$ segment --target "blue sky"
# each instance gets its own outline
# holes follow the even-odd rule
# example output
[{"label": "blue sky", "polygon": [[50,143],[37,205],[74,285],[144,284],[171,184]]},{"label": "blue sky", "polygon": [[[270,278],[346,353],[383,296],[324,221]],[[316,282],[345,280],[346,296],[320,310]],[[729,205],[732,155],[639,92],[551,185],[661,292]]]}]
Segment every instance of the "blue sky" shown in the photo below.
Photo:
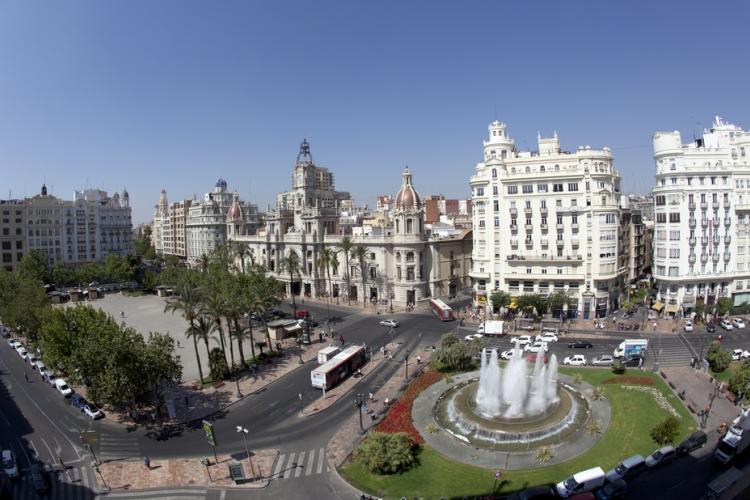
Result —
[{"label": "blue sky", "polygon": [[745,128],[750,127],[750,66],[746,61],[748,2],[609,2],[577,1],[429,2],[417,1],[263,2],[249,1],[197,2],[183,1],[1,2],[0,13],[0,197],[35,195],[44,180],[57,196],[70,198],[74,189],[98,187],[112,191],[128,187],[136,223],[149,219],[162,187],[171,200],[201,195],[222,175],[243,197],[264,206],[290,184],[291,171],[300,140],[308,137],[315,161],[332,169],[339,189],[351,191],[357,202],[373,204],[376,193],[396,193],[404,164],[411,165],[419,193],[465,197],[489,122],[496,118],[506,122],[519,148],[534,148],[537,133],[559,132],[565,150],[583,144],[612,147],[626,190],[646,192],[653,180],[650,138],[653,130],[681,130],[686,141],[719,114]]}]

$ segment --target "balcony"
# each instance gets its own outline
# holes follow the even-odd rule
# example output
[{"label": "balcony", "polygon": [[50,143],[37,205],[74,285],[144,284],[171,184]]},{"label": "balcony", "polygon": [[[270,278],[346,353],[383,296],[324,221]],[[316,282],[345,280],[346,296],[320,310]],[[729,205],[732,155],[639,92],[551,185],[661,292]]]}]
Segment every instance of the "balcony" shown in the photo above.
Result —
[{"label": "balcony", "polygon": [[556,242],[557,247],[563,247],[564,245],[564,240],[559,240],[559,238]]},{"label": "balcony", "polygon": [[526,232],[532,232],[534,227],[532,224],[526,224],[525,227]]},{"label": "balcony", "polygon": [[714,210],[718,210],[720,207],[719,201],[715,200],[712,203],[712,207]]},{"label": "balcony", "polygon": [[727,252],[725,252],[724,255],[724,262],[729,262],[731,259],[731,253]]},{"label": "balcony", "polygon": [[694,253],[690,253],[689,256],[688,260],[690,264],[694,264],[696,261],[696,254]]},{"label": "balcony", "polygon": [[573,247],[574,248],[578,248],[580,244],[580,240],[578,239],[573,239],[572,238],[571,243]]},{"label": "balcony", "polygon": [[527,255],[522,256],[516,255],[509,255],[506,260],[510,263],[527,264],[531,262],[557,262],[573,264],[575,266],[579,266],[583,259],[581,255],[565,256],[558,256],[545,254]]},{"label": "balcony", "polygon": [[707,210],[708,207],[708,203],[705,201],[701,201],[700,206],[702,210]]},{"label": "balcony", "polygon": [[579,228],[579,227],[578,223],[573,223],[571,226],[572,231],[577,232],[578,232]]},{"label": "balcony", "polygon": [[546,206],[545,208],[544,206],[540,208],[540,211],[543,216],[546,216],[548,214],[548,210]]},{"label": "balcony", "polygon": [[694,201],[690,201],[688,204],[688,207],[691,211],[696,209],[696,203]]},{"label": "balcony", "polygon": [[526,207],[524,210],[525,214],[528,216],[532,215],[532,208],[530,207]]},{"label": "balcony", "polygon": [[540,227],[543,232],[547,232],[548,230],[548,225],[546,224],[541,224],[541,226]]},{"label": "balcony", "polygon": [[706,264],[708,261],[708,254],[704,253],[701,254],[701,259],[700,259],[702,264]]},{"label": "balcony", "polygon": [[696,226],[697,222],[695,218],[690,218],[689,221],[689,227],[690,229],[694,229]]},{"label": "balcony", "polygon": [[508,210],[510,211],[510,215],[515,216],[516,216],[518,212],[517,213],[517,208],[513,207],[512,207]]},{"label": "balcony", "polygon": [[689,238],[689,245],[691,246],[695,246],[697,240],[695,236]]},{"label": "balcony", "polygon": [[725,209],[729,209],[731,206],[731,202],[729,200],[725,200],[724,203],[724,207]]},{"label": "balcony", "polygon": [[705,228],[706,227],[708,226],[708,219],[702,219],[701,222],[701,226]]},{"label": "balcony", "polygon": [[728,227],[729,226],[731,226],[732,221],[731,217],[725,217],[724,220],[724,225]]},{"label": "balcony", "polygon": [[718,218],[714,218],[712,221],[713,226],[716,228],[718,228],[720,224],[720,220]]},{"label": "balcony", "polygon": [[563,231],[564,229],[564,224],[560,223],[557,223],[556,225],[556,229],[559,231]]},{"label": "balcony", "polygon": [[528,248],[529,247],[533,246],[533,240],[531,239],[527,239],[525,240],[525,244]]},{"label": "balcony", "polygon": [[518,226],[515,224],[511,224],[510,226],[510,230],[513,232],[517,232],[518,230]]},{"label": "balcony", "polygon": [[518,245],[518,239],[516,238],[511,238],[510,241],[511,246],[513,247],[517,247]]},{"label": "balcony", "polygon": [[721,239],[719,235],[718,234],[714,234],[712,238],[712,241],[714,245],[718,245],[720,243]]},{"label": "balcony", "polygon": [[709,240],[707,236],[702,236],[701,238],[701,242],[702,246],[706,246],[707,245]]},{"label": "balcony", "polygon": [[725,234],[724,241],[725,245],[727,245],[731,244],[732,237],[730,236],[732,235],[727,234],[726,236]]}]

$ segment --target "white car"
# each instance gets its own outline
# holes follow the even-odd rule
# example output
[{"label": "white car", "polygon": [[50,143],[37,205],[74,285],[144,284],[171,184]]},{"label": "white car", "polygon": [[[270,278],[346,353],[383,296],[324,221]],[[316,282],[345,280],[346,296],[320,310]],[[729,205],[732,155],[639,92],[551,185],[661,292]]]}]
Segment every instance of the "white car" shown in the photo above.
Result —
[{"label": "white car", "polygon": [[92,403],[87,402],[83,405],[81,409],[86,415],[95,420],[104,417],[103,413]]},{"label": "white car", "polygon": [[529,345],[532,341],[531,336],[527,335],[522,335],[520,336],[511,338],[510,341],[518,346]]},{"label": "white car", "polygon": [[58,391],[65,397],[70,397],[73,393],[73,391],[63,378],[55,378],[55,386]]},{"label": "white car", "polygon": [[734,329],[733,325],[728,320],[724,319],[722,321],[721,319],[720,326],[725,330],[730,331]]},{"label": "white car", "polygon": [[36,355],[32,352],[27,352],[27,353],[24,359],[34,367],[35,363],[36,363],[37,359]]},{"label": "white car", "polygon": [[548,344],[545,342],[535,342],[532,344],[527,344],[524,348],[525,351],[535,353],[544,352],[548,352]]},{"label": "white car", "polygon": [[535,340],[541,342],[558,342],[558,336],[555,334],[550,332],[546,332],[536,336]]},{"label": "white car", "polygon": [[395,328],[399,326],[399,322],[396,321],[391,319],[386,320],[380,321],[380,325],[391,328]]},{"label": "white car", "polygon": [[565,357],[563,363],[564,365],[579,366],[585,366],[587,363],[586,357],[583,355],[575,355],[573,356]]},{"label": "white car", "polygon": [[610,366],[614,363],[614,359],[613,356],[609,355],[603,355],[603,356],[595,358],[592,361],[592,365],[597,366]]},{"label": "white car", "polygon": [[685,320],[684,325],[684,330],[686,333],[693,332],[694,328],[692,321],[688,320]]},{"label": "white car", "polygon": [[6,476],[13,479],[18,478],[19,474],[18,467],[13,453],[11,449],[7,449],[2,451],[2,464],[4,472]]},{"label": "white car", "polygon": [[745,323],[743,319],[738,317],[732,320],[732,323],[734,327],[738,329],[742,329],[745,328]]},{"label": "white car", "polygon": [[740,349],[734,349],[732,352],[731,357],[732,355],[732,360],[737,361],[741,360],[742,359],[750,358],[750,352]]},{"label": "white car", "polygon": [[21,344],[18,340],[10,338],[7,341],[8,345],[13,349],[15,349]]},{"label": "white car", "polygon": [[16,352],[18,353],[21,358],[25,360],[28,352],[25,347],[21,344],[19,344],[16,348]]},{"label": "white car", "polygon": [[510,349],[512,350],[507,350],[502,352],[500,355],[501,359],[505,360],[509,360],[513,357],[514,353],[517,350],[513,349]]},{"label": "white car", "polygon": [[471,341],[477,339],[482,339],[484,336],[482,334],[478,333],[476,334],[470,334],[465,336],[465,341]]}]

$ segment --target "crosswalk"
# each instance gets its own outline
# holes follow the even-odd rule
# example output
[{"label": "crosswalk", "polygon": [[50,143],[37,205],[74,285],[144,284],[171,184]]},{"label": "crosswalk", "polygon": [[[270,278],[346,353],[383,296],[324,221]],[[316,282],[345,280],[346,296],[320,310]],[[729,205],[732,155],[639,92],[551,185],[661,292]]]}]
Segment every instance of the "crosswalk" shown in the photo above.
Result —
[{"label": "crosswalk", "polygon": [[123,500],[190,500],[206,500],[208,493],[208,489],[163,489],[157,490],[109,493],[106,495],[97,496],[96,500],[122,499]]},{"label": "crosswalk", "polygon": [[140,447],[137,440],[134,436],[124,435],[117,435],[100,433],[99,438],[98,458],[102,460],[109,460],[141,456]]},{"label": "crosswalk", "polygon": [[[59,467],[47,472],[47,489],[46,498],[53,500],[90,500],[94,498],[93,487],[94,481],[90,474],[90,470],[81,466],[68,466],[64,472]],[[22,469],[20,478],[11,483],[10,491],[12,500],[29,500],[39,498],[28,470]]]},{"label": "crosswalk", "polygon": [[279,454],[273,469],[272,479],[283,480],[298,478],[331,471],[326,461],[324,448],[318,448],[309,450],[291,452]]}]

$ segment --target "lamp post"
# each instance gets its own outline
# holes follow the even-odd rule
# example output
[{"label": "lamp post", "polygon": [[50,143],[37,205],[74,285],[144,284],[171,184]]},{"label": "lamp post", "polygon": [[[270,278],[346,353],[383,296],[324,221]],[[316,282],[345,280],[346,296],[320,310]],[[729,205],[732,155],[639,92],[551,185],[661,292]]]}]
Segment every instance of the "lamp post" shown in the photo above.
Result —
[{"label": "lamp post", "polygon": [[408,380],[408,360],[409,354],[408,352],[404,354],[405,372],[405,379]]},{"label": "lamp post", "polygon": [[299,364],[304,364],[304,362],[302,358],[302,340],[301,333],[300,333],[297,340],[298,344],[298,346]]},{"label": "lamp post", "polygon": [[358,393],[355,398],[355,406],[358,408],[359,412],[359,420],[360,428],[363,432],[364,429],[363,424],[362,410],[362,407],[364,403],[364,395],[360,393]]},{"label": "lamp post", "polygon": [[249,432],[248,429],[241,426],[236,426],[236,431],[241,434],[242,434],[244,441],[247,456],[253,478],[254,480],[256,476],[254,468],[252,462],[247,441],[247,436]]}]

